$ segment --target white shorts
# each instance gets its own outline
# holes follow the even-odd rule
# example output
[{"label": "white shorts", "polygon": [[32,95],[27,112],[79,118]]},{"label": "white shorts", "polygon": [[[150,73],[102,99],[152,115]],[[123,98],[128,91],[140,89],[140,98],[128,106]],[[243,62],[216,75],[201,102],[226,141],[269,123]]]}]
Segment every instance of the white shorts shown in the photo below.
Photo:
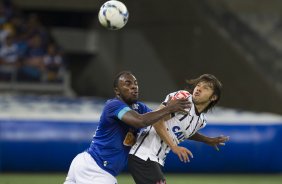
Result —
[{"label": "white shorts", "polygon": [[64,183],[65,184],[117,184],[117,182],[116,178],[109,173],[99,167],[96,162],[91,156],[90,154],[86,152],[81,152],[83,153],[78,154],[73,160],[70,166],[68,174]]}]

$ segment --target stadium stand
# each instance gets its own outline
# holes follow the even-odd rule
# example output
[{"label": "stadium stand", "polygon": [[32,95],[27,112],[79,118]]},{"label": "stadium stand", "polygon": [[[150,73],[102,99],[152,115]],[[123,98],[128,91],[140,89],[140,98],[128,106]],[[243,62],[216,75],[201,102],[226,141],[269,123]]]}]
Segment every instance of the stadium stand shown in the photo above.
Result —
[{"label": "stadium stand", "polygon": [[[281,82],[282,74],[282,55],[278,46],[274,44],[273,36],[268,35],[275,30],[275,26],[279,21],[279,17],[276,13],[268,14],[264,14],[257,11],[247,11],[247,13],[243,13],[237,9],[236,10],[233,6],[234,3],[243,7],[248,7],[245,1],[224,1],[206,1],[202,4],[205,9],[207,13],[211,17],[227,30],[228,34],[246,51],[253,59],[254,63],[268,80],[269,82],[274,84],[274,88],[282,93],[282,80]],[[279,43],[279,38],[275,40]]]},{"label": "stadium stand", "polygon": [[[246,2],[247,1],[224,1],[229,10],[235,14],[245,25],[251,29],[263,39],[266,41],[270,48],[269,50],[274,50],[272,53],[275,57],[267,55],[269,62],[273,62],[272,72],[271,70],[269,73],[274,73],[274,78],[278,79],[278,82],[281,88],[281,75],[277,74],[281,74],[282,68],[281,52],[282,50],[282,35],[281,33],[282,17],[280,8],[276,8],[281,6],[281,2],[275,0],[268,3],[267,7],[262,8],[254,7],[250,7],[246,6]],[[247,3],[257,3],[262,5],[265,2],[261,1],[252,1]],[[238,8],[240,7],[246,7],[244,8]]]},{"label": "stadium stand", "polygon": [[70,74],[66,64],[65,56],[60,44],[49,31],[46,24],[41,20],[39,14],[34,12],[25,12],[17,6],[12,1],[6,0],[2,0],[0,6],[0,33],[1,37],[0,60],[0,88],[1,92],[18,93],[24,92],[29,92],[43,94],[48,94],[75,95],[71,88],[70,78]]}]

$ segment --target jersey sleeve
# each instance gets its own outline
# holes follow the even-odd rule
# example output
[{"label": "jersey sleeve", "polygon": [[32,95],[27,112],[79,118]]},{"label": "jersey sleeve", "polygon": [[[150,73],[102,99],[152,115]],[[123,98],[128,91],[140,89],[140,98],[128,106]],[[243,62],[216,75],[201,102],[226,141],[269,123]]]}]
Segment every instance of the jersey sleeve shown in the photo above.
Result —
[{"label": "jersey sleeve", "polygon": [[207,123],[206,116],[204,114],[202,118],[203,120],[202,119],[203,123],[202,124],[199,128],[199,130],[205,128],[206,124],[207,125],[206,121]]},{"label": "jersey sleeve", "polygon": [[108,109],[108,116],[116,117],[121,120],[123,116],[126,112],[133,110],[131,109],[124,103],[120,101],[116,100],[111,102],[110,102],[107,107]]},{"label": "jersey sleeve", "polygon": [[122,118],[126,112],[133,110],[137,111],[140,114],[142,114],[153,111],[147,106],[143,103],[139,102],[136,104],[135,103],[135,108],[134,106],[132,110],[127,104],[126,104],[121,101],[117,100],[114,100],[109,103],[108,102],[107,109],[109,118],[110,117],[115,117],[119,119],[120,120],[122,120]]},{"label": "jersey sleeve", "polygon": [[148,106],[141,102],[137,103],[141,106],[140,110],[138,112],[141,114],[148,113],[146,112],[151,112],[152,110],[152,109],[148,107]]},{"label": "jersey sleeve", "polygon": [[202,122],[204,123],[199,127],[199,130],[205,128],[206,124],[206,122]]},{"label": "jersey sleeve", "polygon": [[125,107],[121,109],[120,109],[116,112],[118,119],[120,119],[121,120],[124,114],[132,109],[128,108],[130,107]]}]

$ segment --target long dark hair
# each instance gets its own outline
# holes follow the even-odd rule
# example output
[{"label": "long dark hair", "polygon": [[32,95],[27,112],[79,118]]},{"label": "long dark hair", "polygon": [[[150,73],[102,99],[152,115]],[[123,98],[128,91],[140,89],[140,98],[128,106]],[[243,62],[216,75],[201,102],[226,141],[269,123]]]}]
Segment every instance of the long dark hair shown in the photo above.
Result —
[{"label": "long dark hair", "polygon": [[219,101],[221,97],[222,84],[214,75],[210,74],[204,74],[199,77],[195,79],[186,80],[187,84],[188,82],[188,86],[187,90],[192,94],[194,90],[194,89],[197,85],[197,84],[201,82],[205,82],[210,84],[213,90],[213,95],[216,95],[217,97],[217,99],[213,101],[212,100],[208,106],[207,106],[203,112],[206,112],[214,107]]}]

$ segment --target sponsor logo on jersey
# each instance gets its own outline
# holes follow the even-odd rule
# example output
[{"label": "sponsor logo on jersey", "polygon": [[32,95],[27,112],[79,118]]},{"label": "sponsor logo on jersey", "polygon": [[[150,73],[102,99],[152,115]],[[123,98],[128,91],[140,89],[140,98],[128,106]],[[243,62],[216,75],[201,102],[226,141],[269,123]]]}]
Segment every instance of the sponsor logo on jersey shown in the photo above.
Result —
[{"label": "sponsor logo on jersey", "polygon": [[185,137],[184,133],[182,132],[180,127],[178,126],[173,126],[172,129],[173,132],[179,141],[183,141]]}]

